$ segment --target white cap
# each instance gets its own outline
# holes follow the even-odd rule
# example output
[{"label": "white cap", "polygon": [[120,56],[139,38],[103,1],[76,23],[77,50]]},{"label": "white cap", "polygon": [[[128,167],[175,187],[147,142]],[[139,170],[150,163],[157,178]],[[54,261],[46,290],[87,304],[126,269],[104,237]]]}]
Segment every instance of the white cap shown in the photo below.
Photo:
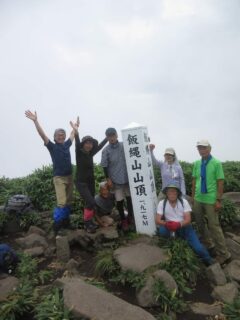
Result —
[{"label": "white cap", "polygon": [[175,150],[172,148],[168,148],[166,149],[164,154],[169,154],[175,156]]},{"label": "white cap", "polygon": [[197,147],[200,146],[210,147],[211,146],[208,140],[203,140],[205,139],[198,141],[197,143]]}]

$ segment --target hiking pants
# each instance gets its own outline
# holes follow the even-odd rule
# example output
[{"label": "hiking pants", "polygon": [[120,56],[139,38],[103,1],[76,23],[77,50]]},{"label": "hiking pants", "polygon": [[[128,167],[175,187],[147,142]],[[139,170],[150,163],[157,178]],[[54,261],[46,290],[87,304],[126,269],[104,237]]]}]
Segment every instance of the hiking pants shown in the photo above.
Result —
[{"label": "hiking pants", "polygon": [[70,206],[72,204],[73,188],[73,182],[72,175],[68,175],[70,176],[57,176],[53,177],[53,182],[54,184],[57,201],[57,206],[60,207]]},{"label": "hiking pants", "polygon": [[219,220],[218,212],[215,211],[214,204],[208,204],[200,202],[194,200],[193,212],[199,231],[200,235],[206,243],[206,245],[210,247],[214,245],[216,250],[217,254],[223,256],[228,256],[229,254],[225,242],[225,240]]},{"label": "hiking pants", "polygon": [[94,209],[95,205],[95,182],[88,183],[76,182],[76,187],[81,196],[85,202],[85,203],[84,207],[88,209]]}]

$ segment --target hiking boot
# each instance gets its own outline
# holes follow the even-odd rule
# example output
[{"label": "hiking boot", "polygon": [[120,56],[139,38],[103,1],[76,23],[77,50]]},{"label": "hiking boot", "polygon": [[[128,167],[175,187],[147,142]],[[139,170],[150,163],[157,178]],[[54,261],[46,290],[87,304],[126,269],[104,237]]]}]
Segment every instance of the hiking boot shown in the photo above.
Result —
[{"label": "hiking boot", "polygon": [[222,266],[229,263],[230,261],[231,263],[231,255],[230,253],[226,256],[218,256],[216,257],[216,261]]},{"label": "hiking boot", "polygon": [[91,219],[90,224],[91,224],[93,228],[98,229],[99,228],[99,224],[97,224],[92,220]]},{"label": "hiking boot", "polygon": [[93,224],[91,220],[89,221],[85,221],[84,224],[84,228],[86,231],[86,232],[90,233],[94,233],[96,232],[96,228]]},{"label": "hiking boot", "polygon": [[120,224],[120,227],[123,232],[125,232],[129,231],[129,224],[128,219],[123,219]]},{"label": "hiking boot", "polygon": [[136,231],[136,227],[134,217],[132,216],[127,216],[128,226],[129,224],[129,230],[132,231]]},{"label": "hiking boot", "polygon": [[207,249],[211,257],[215,258],[217,255],[217,253],[215,247],[214,246]]}]

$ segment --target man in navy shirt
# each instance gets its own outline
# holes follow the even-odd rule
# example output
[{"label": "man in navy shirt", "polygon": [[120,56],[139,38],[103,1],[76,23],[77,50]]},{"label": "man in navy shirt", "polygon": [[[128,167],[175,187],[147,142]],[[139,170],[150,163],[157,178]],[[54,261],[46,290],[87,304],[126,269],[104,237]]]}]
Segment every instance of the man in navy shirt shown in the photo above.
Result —
[{"label": "man in navy shirt", "polygon": [[57,201],[57,208],[54,209],[54,224],[56,232],[62,224],[69,219],[70,210],[70,206],[72,202],[73,187],[72,170],[70,150],[75,134],[78,125],[79,119],[77,120],[77,124],[73,125],[73,129],[69,137],[66,141],[66,134],[65,130],[60,128],[55,130],[54,135],[54,142],[51,141],[46,135],[39,123],[36,112],[32,113],[31,111],[27,110],[25,113],[26,117],[33,121],[38,132],[40,136],[43,140],[45,145],[49,151],[52,159],[53,165],[53,181],[54,183]]}]

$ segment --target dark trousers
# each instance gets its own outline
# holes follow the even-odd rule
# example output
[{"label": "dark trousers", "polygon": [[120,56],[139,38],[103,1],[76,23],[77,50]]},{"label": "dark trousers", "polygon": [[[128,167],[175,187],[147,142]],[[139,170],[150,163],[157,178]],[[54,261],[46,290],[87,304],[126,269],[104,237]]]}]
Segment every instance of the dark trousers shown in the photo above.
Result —
[{"label": "dark trousers", "polygon": [[76,181],[76,187],[79,193],[85,202],[85,208],[92,209],[94,209],[95,205],[95,182],[85,183]]},{"label": "dark trousers", "polygon": [[[124,200],[120,200],[122,201],[117,201],[117,209],[118,209],[121,220],[125,219],[124,208]],[[133,209],[131,197],[126,197],[127,207],[128,213],[128,217],[133,217]]]}]

